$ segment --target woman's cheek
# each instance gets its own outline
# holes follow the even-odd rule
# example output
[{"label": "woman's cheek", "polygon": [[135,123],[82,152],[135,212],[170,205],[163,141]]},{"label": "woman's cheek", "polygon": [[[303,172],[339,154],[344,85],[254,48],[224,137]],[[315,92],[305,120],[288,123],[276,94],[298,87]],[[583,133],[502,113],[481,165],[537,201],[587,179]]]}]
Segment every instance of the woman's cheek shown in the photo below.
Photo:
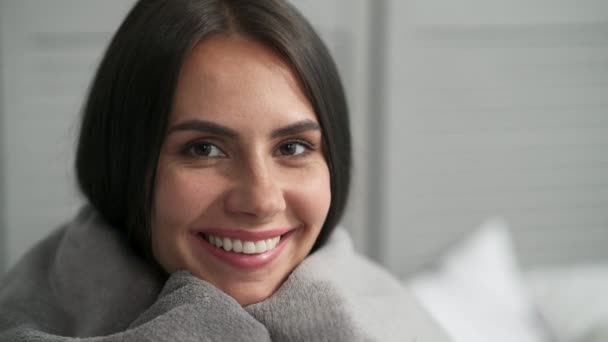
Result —
[{"label": "woman's cheek", "polygon": [[199,170],[174,168],[167,167],[157,175],[157,179],[161,179],[157,184],[157,210],[167,219],[178,225],[185,224],[196,219],[214,197],[214,186],[220,183],[214,177]]},{"label": "woman's cheek", "polygon": [[320,230],[321,226],[324,222],[330,207],[331,199],[330,181],[329,170],[324,162],[319,164],[315,164],[315,167],[307,170],[303,170],[295,177],[289,181],[290,186],[286,193],[292,210],[298,212],[298,216],[302,218],[306,218],[307,223],[314,226]]},{"label": "woman's cheek", "polygon": [[177,170],[165,166],[158,169],[157,176],[152,227],[152,243],[154,256],[164,269],[169,272],[184,268],[191,263],[187,245],[192,225],[203,215],[209,215],[213,185],[202,183],[200,179],[209,179],[209,177],[202,177],[199,172],[192,172],[195,170]]}]

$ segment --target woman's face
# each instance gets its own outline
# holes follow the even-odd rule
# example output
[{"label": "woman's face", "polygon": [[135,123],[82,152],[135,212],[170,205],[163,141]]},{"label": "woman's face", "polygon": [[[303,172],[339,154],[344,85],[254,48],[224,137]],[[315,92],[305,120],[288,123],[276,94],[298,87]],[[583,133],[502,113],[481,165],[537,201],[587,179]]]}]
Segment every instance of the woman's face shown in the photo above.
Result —
[{"label": "woman's face", "polygon": [[270,296],[310,251],[326,218],[331,200],[329,170],[322,151],[322,136],[316,116],[291,69],[280,57],[256,41],[236,35],[222,35],[209,38],[198,44],[183,66],[177,86],[174,105],[158,163],[155,186],[152,231],[152,247],[155,258],[168,273],[184,269],[211,283],[234,298],[242,305],[256,303]]}]

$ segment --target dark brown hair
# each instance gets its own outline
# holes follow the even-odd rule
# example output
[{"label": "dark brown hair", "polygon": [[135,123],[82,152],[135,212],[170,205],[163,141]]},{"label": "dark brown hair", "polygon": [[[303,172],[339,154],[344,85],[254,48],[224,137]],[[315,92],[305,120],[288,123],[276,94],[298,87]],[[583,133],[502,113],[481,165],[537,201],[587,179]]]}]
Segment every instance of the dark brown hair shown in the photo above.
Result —
[{"label": "dark brown hair", "polygon": [[347,201],[351,172],[351,146],[347,105],[337,69],[326,47],[305,18],[291,4],[281,0],[139,0],[129,13],[113,38],[96,73],[84,110],[76,158],[76,171],[80,188],[89,201],[110,225],[123,231],[138,251],[151,258],[150,228],[154,179],[161,146],[165,136],[179,73],[185,59],[196,44],[210,35],[228,32],[236,32],[253,38],[279,53],[291,67],[300,80],[304,92],[313,106],[322,128],[326,159],[330,170],[332,199],[328,215],[313,250],[324,244],[342,215]]}]

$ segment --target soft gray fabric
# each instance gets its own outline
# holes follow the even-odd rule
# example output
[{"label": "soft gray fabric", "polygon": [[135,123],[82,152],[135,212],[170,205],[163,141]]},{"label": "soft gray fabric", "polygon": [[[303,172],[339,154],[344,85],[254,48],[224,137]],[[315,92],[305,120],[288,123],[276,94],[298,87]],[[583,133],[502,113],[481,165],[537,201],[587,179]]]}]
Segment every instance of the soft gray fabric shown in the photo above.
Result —
[{"label": "soft gray fabric", "polygon": [[166,276],[137,257],[116,231],[104,225],[92,209],[84,209],[74,221],[57,231],[34,248],[0,282],[0,341],[312,341],[446,341],[444,335],[420,308],[411,295],[391,276],[354,252],[347,234],[338,229],[325,247],[308,257],[298,266],[274,295],[263,302],[242,308],[235,300],[208,283],[183,270]]}]

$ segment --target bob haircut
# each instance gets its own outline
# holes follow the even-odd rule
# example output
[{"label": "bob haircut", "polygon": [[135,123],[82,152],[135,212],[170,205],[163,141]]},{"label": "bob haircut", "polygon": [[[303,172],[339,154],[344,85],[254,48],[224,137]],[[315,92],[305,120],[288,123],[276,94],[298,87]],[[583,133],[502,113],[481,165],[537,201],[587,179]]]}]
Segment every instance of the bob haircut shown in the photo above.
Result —
[{"label": "bob haircut", "polygon": [[277,52],[291,67],[316,114],[322,129],[325,158],[330,171],[331,202],[329,211],[313,251],[324,244],[342,215],[347,201],[351,170],[351,145],[347,105],[337,69],[326,47],[305,18],[291,4],[281,0],[140,0],[133,7],[113,38],[96,72],[84,110],[75,162],[77,178],[81,191],[110,225],[124,232],[134,248],[146,258],[151,259],[151,219],[156,169],[174,99],[174,93],[182,64],[196,44],[213,34],[236,33],[252,38]]}]

